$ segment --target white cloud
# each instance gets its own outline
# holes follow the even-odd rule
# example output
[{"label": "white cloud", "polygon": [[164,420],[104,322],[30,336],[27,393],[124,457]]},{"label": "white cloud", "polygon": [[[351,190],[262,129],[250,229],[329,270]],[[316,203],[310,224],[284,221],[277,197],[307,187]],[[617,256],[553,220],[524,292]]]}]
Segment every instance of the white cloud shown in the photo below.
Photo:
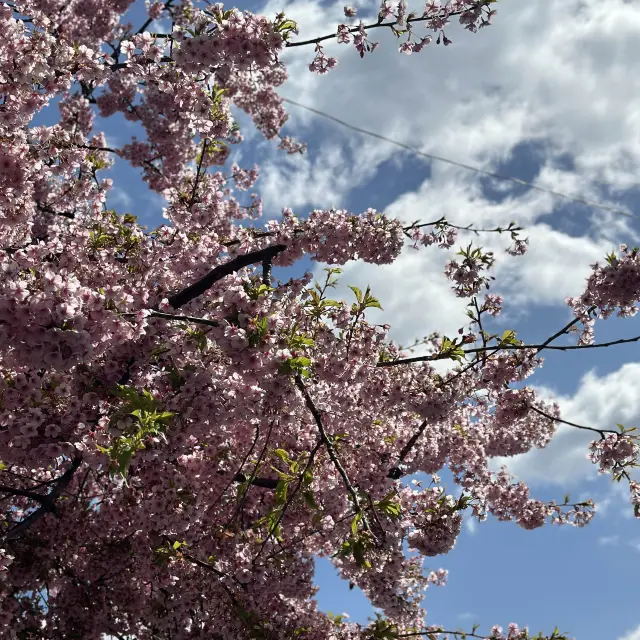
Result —
[{"label": "white cloud", "polygon": [[465,521],[465,526],[470,535],[474,535],[477,531],[477,521],[473,518],[467,518]]},{"label": "white cloud", "polygon": [[629,542],[630,546],[631,546],[640,552],[640,539],[634,539]]},{"label": "white cloud", "polygon": [[322,154],[313,156],[296,154],[292,156],[277,149],[277,145],[271,142],[269,148],[271,161],[261,163],[260,194],[263,199],[265,210],[279,214],[283,206],[291,207],[297,213],[306,208],[330,208],[335,205],[339,207],[339,203],[354,183],[370,179],[373,174],[373,169],[366,166],[349,161],[340,145],[329,142],[323,148]]},{"label": "white cloud", "polygon": [[640,626],[639,624],[636,628],[630,631],[624,635],[618,638],[618,640],[640,640]]},{"label": "white cloud", "polygon": [[[640,50],[640,11],[636,5],[620,0],[611,0],[605,4],[592,0],[570,0],[558,6],[545,0],[502,5],[491,27],[476,34],[464,33],[456,24],[448,31],[455,43],[447,48],[431,45],[419,55],[403,56],[397,52],[397,40],[385,29],[370,30],[369,39],[381,41],[380,49],[361,60],[349,45],[325,44],[326,51],[339,57],[339,66],[321,78],[310,73],[306,67],[314,55],[311,47],[288,49],[282,57],[288,65],[291,80],[283,86],[285,95],[389,136],[465,161],[508,158],[515,144],[528,140],[544,141],[549,157],[568,152],[587,180],[602,180],[626,189],[635,184],[640,154],[638,105],[640,81],[632,72]],[[341,2],[325,8],[317,2],[291,2],[284,7],[288,15],[295,17],[302,29],[300,38],[332,32],[341,18]],[[301,123],[310,123],[311,115],[292,110],[292,118]],[[265,14],[280,8],[268,3]],[[366,144],[384,149],[382,145],[370,142]]]},{"label": "white cloud", "polygon": [[605,546],[617,546],[619,543],[619,535],[612,535],[610,536],[602,536],[598,538],[598,544]]},{"label": "white cloud", "polygon": [[468,620],[479,617],[474,613],[472,612],[464,612],[459,614],[458,613],[458,618],[462,619],[463,620]]},{"label": "white cloud", "polygon": [[346,285],[355,285],[363,289],[370,285],[373,295],[380,299],[384,312],[372,310],[368,316],[371,322],[389,322],[392,328],[391,337],[399,343],[406,345],[437,330],[450,335],[469,321],[465,314],[465,301],[455,297],[450,289],[450,284],[442,274],[447,256],[442,250],[413,251],[406,249],[394,264],[378,266],[352,262],[345,265],[335,297],[353,298]]},{"label": "white cloud", "polygon": [[605,241],[595,242],[588,238],[570,236],[554,230],[545,224],[538,224],[531,228],[527,234],[530,240],[528,253],[513,259],[506,259],[501,256],[501,260],[496,264],[497,290],[513,305],[522,306],[532,302],[536,304],[563,305],[567,297],[579,295],[584,289],[586,279],[590,272],[590,265],[598,261],[602,262],[606,252],[613,248]]},{"label": "white cloud", "polygon": [[612,497],[607,497],[596,500],[596,508],[599,515],[605,515],[608,511],[613,499]]},{"label": "white cloud", "polygon": [[123,209],[130,210],[133,204],[133,198],[126,190],[114,184],[108,193],[109,204],[114,206],[119,209]]},{"label": "white cloud", "polygon": [[[510,238],[495,234],[486,234],[480,240],[468,233],[459,235],[458,246],[473,241],[496,254],[495,283],[491,290],[504,296],[506,313],[502,320],[511,324],[517,315],[526,314],[531,303],[566,306],[566,297],[580,295],[591,264],[602,258],[612,247],[610,242],[571,236],[540,223],[527,230],[531,248],[525,256],[511,257],[504,252],[511,242]],[[393,339],[406,344],[435,330],[450,336],[469,321],[466,315],[467,301],[456,297],[443,273],[445,264],[454,257],[454,252],[431,247],[414,250],[407,246],[400,257],[392,265],[378,266],[357,262],[346,264],[342,280],[345,284],[354,284],[363,288],[370,285],[386,311],[378,320],[390,323]],[[548,195],[532,192],[523,197],[497,204],[482,197],[477,186],[468,178],[456,182],[450,172],[443,172],[442,180],[429,179],[418,191],[404,194],[386,209],[387,214],[409,223],[418,219],[434,220],[444,216],[460,225],[473,223],[476,227],[506,225],[517,216],[517,211],[526,211],[532,217],[546,211],[550,204]]]},{"label": "white cloud", "polygon": [[[509,158],[521,143],[538,142],[539,183],[562,192],[624,208],[616,202],[606,200],[600,188],[604,182],[611,193],[635,186],[640,164],[640,78],[633,72],[640,49],[640,8],[622,0],[601,3],[596,0],[570,0],[557,6],[544,0],[525,3],[509,3],[500,8],[492,26],[475,34],[464,33],[454,24],[450,34],[455,43],[446,49],[432,45],[419,55],[399,55],[395,39],[385,29],[371,30],[369,37],[382,43],[377,51],[361,60],[351,46],[326,42],[326,52],[339,56],[339,65],[323,77],[309,72],[307,66],[314,54],[311,47],[290,48],[282,54],[290,75],[282,94],[359,126],[431,152],[490,170]],[[530,254],[514,261],[499,254],[496,289],[522,308],[532,303],[562,305],[567,295],[579,295],[591,265],[632,233],[628,219],[607,212],[580,210],[580,219],[562,220],[570,235],[537,221],[566,203],[536,190],[495,204],[484,197],[476,174],[436,162],[431,164],[431,176],[413,193],[401,194],[385,212],[404,220],[448,218],[451,222],[481,226],[502,224],[514,220],[525,226],[531,239]],[[264,164],[261,185],[268,209],[340,206],[354,187],[368,184],[383,161],[401,157],[394,146],[332,124],[292,105],[289,133],[300,138],[322,136],[321,152],[305,159],[273,153]],[[380,298],[385,300],[396,339],[408,341],[433,329],[449,330],[460,325],[462,304],[453,297],[440,273],[444,258],[432,250],[404,257],[383,272],[364,265],[349,266],[349,276],[357,282],[374,281]],[[285,10],[301,27],[300,39],[331,32],[343,18],[341,2],[328,7],[317,1],[286,2]],[[484,247],[502,252],[505,238],[482,236]],[[407,306],[407,292],[417,295],[410,314],[398,314]],[[375,175],[375,181],[394,195],[395,184],[384,185],[385,175]],[[281,7],[269,2],[263,10],[268,16]]]}]

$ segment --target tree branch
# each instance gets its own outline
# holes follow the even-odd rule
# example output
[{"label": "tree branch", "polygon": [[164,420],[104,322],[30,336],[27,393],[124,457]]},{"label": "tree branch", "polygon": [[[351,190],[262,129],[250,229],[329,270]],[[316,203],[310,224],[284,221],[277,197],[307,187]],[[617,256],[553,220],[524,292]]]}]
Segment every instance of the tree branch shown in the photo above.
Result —
[{"label": "tree branch", "polygon": [[[217,321],[208,319],[182,315],[170,314],[152,310],[150,314],[146,317],[153,317],[173,321],[190,322],[188,323],[201,324],[214,327],[220,326]],[[122,314],[125,317],[133,317],[137,315],[137,312],[127,312]]]},{"label": "tree branch", "polygon": [[24,490],[20,489],[16,489],[8,486],[0,485],[0,492],[6,493],[10,495],[25,497],[29,498],[38,502],[43,505],[50,505],[50,499],[48,495],[44,495],[31,491]]},{"label": "tree branch", "polygon": [[[153,20],[150,16],[141,26],[136,32],[136,34],[142,34],[146,29],[153,21]],[[163,8],[163,12],[166,10],[170,7],[174,0],[167,0],[164,5]]]},{"label": "tree branch", "polygon": [[[536,355],[542,350],[548,347],[551,342],[562,335],[569,332],[573,326],[580,322],[580,318],[575,318],[536,348]],[[406,457],[426,428],[426,424],[424,421],[402,450],[400,456]],[[450,384],[481,361],[479,358],[468,365],[459,371],[453,376],[442,383],[439,387],[442,388]],[[397,465],[389,471],[388,477],[398,479],[402,474],[402,469]],[[510,345],[498,346],[493,353],[495,353],[505,348]],[[596,305],[592,305],[586,312],[589,314],[596,309]],[[414,357],[409,359],[405,359],[404,363],[419,361]],[[388,363],[378,363],[377,367],[388,365]],[[552,416],[546,416],[553,418]]]},{"label": "tree branch", "polygon": [[[428,15],[413,18],[409,18],[404,22],[409,23],[414,23],[436,18],[444,18],[459,15],[471,9],[467,8],[453,12],[449,12],[445,11],[439,14]],[[316,44],[329,39],[335,38],[337,34],[333,33],[324,36],[297,42],[286,42],[284,47],[292,47],[303,46],[311,44]],[[398,21],[382,22],[379,21],[362,27],[367,30],[384,27],[393,27],[398,25]],[[480,0],[476,5],[483,6],[487,6],[491,0]],[[355,33],[360,31],[360,25],[349,29],[349,33]]]},{"label": "tree branch", "polygon": [[[256,477],[249,480],[249,484],[255,486],[263,488],[271,489],[275,490],[278,483],[278,479],[267,478],[263,477]],[[242,483],[247,481],[247,476],[241,472],[234,475],[233,481],[237,483]]]},{"label": "tree branch", "polygon": [[403,474],[401,467],[405,459],[417,441],[421,437],[427,426],[427,422],[425,419],[421,424],[418,429],[405,445],[401,451],[396,464],[393,468],[389,470],[387,477],[394,479],[399,479]]},{"label": "tree branch", "polygon": [[41,506],[14,527],[4,534],[4,538],[8,540],[16,539],[18,537],[36,522],[50,512],[55,513],[56,509],[55,502],[70,483],[76,471],[81,464],[81,457],[76,455],[69,469],[59,478],[57,483],[49,493],[45,496],[40,496]]},{"label": "tree branch", "polygon": [[175,309],[180,308],[204,293],[218,281],[227,276],[245,267],[261,262],[265,259],[275,257],[287,249],[287,245],[273,245],[269,247],[238,256],[228,262],[216,267],[198,281],[169,298],[169,304]]},{"label": "tree branch", "polygon": [[[296,385],[301,392],[318,428],[320,434],[321,440],[327,449],[328,454],[331,460],[342,479],[353,502],[355,508],[357,512],[362,512],[362,508],[359,502],[358,496],[338,458],[333,445],[324,428],[321,416],[300,376],[296,375],[295,380]],[[368,525],[363,515],[363,520],[368,529]]]},{"label": "tree branch", "polygon": [[[491,355],[498,351],[534,349],[539,351],[544,350],[553,350],[564,351],[599,348],[631,343],[640,341],[640,335],[631,338],[621,339],[603,343],[580,345],[550,346],[546,343],[534,345],[502,345],[490,346],[467,349],[463,350],[464,354],[477,353],[486,353],[491,352]],[[434,361],[450,358],[451,354],[447,352],[442,353],[434,354],[390,361],[379,362],[376,366],[381,367],[389,367],[404,364],[409,364],[417,362]]]},{"label": "tree branch", "polygon": [[262,278],[262,283],[267,286],[271,286],[272,270],[272,258],[268,257],[263,260],[262,265],[262,269],[263,273]]},{"label": "tree branch", "polygon": [[481,233],[492,233],[515,232],[522,231],[523,228],[515,225],[515,223],[510,223],[508,227],[482,228],[478,229],[474,227],[472,223],[466,226],[462,226],[449,223],[443,215],[439,220],[426,223],[415,222],[410,225],[403,227],[403,232],[410,237],[409,231],[415,230],[429,226],[445,225],[447,227],[464,231],[470,231],[478,235]]},{"label": "tree branch", "polygon": [[621,434],[615,430],[605,429],[599,429],[582,425],[561,419],[551,415],[545,412],[534,405],[530,404],[529,408],[540,415],[557,422],[579,429],[586,430],[598,433],[603,439],[605,433],[613,433],[619,435]]}]

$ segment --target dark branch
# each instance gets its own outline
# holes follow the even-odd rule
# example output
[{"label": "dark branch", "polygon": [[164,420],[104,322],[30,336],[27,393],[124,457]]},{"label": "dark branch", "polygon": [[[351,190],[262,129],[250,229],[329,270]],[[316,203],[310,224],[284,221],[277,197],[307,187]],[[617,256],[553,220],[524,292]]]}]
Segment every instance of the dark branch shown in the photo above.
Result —
[{"label": "dark branch", "polygon": [[81,464],[81,458],[78,456],[74,458],[70,467],[59,479],[51,491],[45,496],[40,496],[41,506],[5,534],[4,537],[9,540],[15,539],[19,536],[36,522],[48,513],[56,513],[56,507],[55,502],[70,483],[76,471]]},{"label": "dark branch", "polygon": [[49,496],[30,491],[20,489],[16,489],[8,486],[0,485],[0,491],[7,494],[17,496],[26,497],[36,501],[43,505],[50,504],[50,500]]},{"label": "dark branch", "polygon": [[398,464],[388,471],[387,477],[394,479],[399,479],[404,473],[401,466],[415,444],[427,427],[427,421],[424,420],[418,429],[404,446],[398,458]]},{"label": "dark branch", "polygon": [[[152,311],[148,316],[173,321],[190,322],[188,323],[201,324],[214,327],[220,326],[217,321],[203,318],[181,315],[175,315],[156,311]],[[126,317],[133,317],[137,315],[137,312],[128,312],[121,314]]]},{"label": "dark branch", "polygon": [[[332,462],[342,479],[352,500],[354,507],[358,513],[363,511],[359,501],[358,495],[340,461],[337,456],[333,443],[329,437],[324,427],[321,416],[300,376],[296,375],[295,380],[296,385],[304,397],[307,407],[311,413],[318,428],[320,435],[321,442],[325,445],[328,454]],[[363,514],[363,522],[366,528],[369,529],[368,523]]]},{"label": "dark branch", "polygon": [[[549,348],[548,345],[562,335],[570,332],[571,328],[581,321],[579,318],[575,318],[554,334],[538,347],[536,347],[536,355],[545,348]],[[424,421],[402,450],[400,455],[403,460],[420,437],[426,428],[426,424]],[[442,388],[449,385],[466,372],[483,360],[478,358],[462,369],[438,386]],[[398,465],[389,471],[388,477],[397,479],[403,475],[400,466]],[[595,310],[597,306],[593,305],[587,311],[588,314]],[[496,347],[494,353],[503,349],[508,345]],[[378,366],[383,366],[388,363],[378,363]],[[416,361],[416,359],[412,358],[405,361]]]},{"label": "dark branch", "polygon": [[[404,22],[409,23],[416,23],[431,19],[449,17],[459,15],[469,10],[469,8],[453,12],[441,12],[440,14],[428,15],[413,18],[409,18]],[[292,47],[303,46],[311,44],[315,44],[329,39],[336,38],[337,33],[334,33],[303,41],[285,43],[285,47]],[[364,26],[365,31],[376,28],[387,27],[391,28],[398,25],[398,21],[393,21],[385,22],[380,21]],[[349,29],[349,33],[355,33],[360,31],[361,26],[355,26]],[[480,0],[477,4],[480,6],[487,6],[491,0]]]},{"label": "dark branch", "polygon": [[608,429],[599,429],[582,425],[558,418],[544,411],[533,405],[528,405],[530,409],[539,414],[547,418],[557,422],[583,430],[586,430],[598,433],[603,439],[605,433],[613,433],[620,436],[620,433],[616,431]]},{"label": "dark branch", "polygon": [[429,226],[436,226],[441,225],[463,231],[470,231],[478,235],[481,233],[499,233],[508,232],[515,233],[524,229],[515,225],[515,223],[510,223],[508,227],[482,228],[475,228],[472,223],[466,226],[462,226],[449,223],[444,216],[438,220],[426,223],[415,222],[410,225],[403,227],[403,232],[409,236],[409,232],[415,230]]},{"label": "dark branch", "polygon": [[[251,485],[264,488],[273,489],[273,490],[277,487],[278,481],[277,479],[266,478],[262,477],[256,477],[248,481]],[[244,482],[248,479],[246,475],[242,473],[237,473],[234,477],[234,482],[240,483]]]},{"label": "dark branch", "polygon": [[243,268],[254,264],[259,263],[268,258],[272,258],[283,252],[287,249],[287,245],[274,245],[269,247],[238,256],[226,263],[216,267],[198,281],[169,298],[169,304],[176,309],[183,306],[204,293],[219,280]]},{"label": "dark branch", "polygon": [[[142,34],[146,29],[153,21],[153,18],[149,17],[141,26],[136,32],[136,34]],[[174,0],[167,0],[164,5],[163,7],[163,11],[167,10],[170,7]]]},{"label": "dark branch", "polygon": [[[525,344],[519,345],[500,345],[480,347],[462,350],[465,354],[480,353],[480,354],[487,353],[491,355],[499,351],[510,351],[530,349],[543,350],[551,350],[566,351],[608,347],[617,345],[632,343],[640,341],[640,335],[635,337],[617,340],[603,343],[579,345],[552,346],[545,344],[529,345]],[[379,362],[376,366],[381,367],[388,367],[405,364],[446,359],[451,357],[450,351],[422,356],[417,356],[410,358]]]},{"label": "dark branch", "polygon": [[262,278],[262,283],[267,286],[271,286],[272,270],[272,261],[271,257],[263,259],[262,265],[262,269],[263,273]]}]

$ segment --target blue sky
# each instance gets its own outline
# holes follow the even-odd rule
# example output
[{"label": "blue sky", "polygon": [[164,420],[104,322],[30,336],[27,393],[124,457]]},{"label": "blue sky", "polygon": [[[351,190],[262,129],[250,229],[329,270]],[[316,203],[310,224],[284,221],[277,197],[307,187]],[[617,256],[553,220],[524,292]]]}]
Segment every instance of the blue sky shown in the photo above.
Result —
[{"label": "blue sky", "polygon": [[[620,0],[529,0],[525,3],[503,0],[492,26],[474,35],[453,27],[447,35],[455,41],[449,48],[430,46],[419,55],[401,56],[389,34],[370,33],[382,46],[362,61],[350,46],[327,45],[327,52],[339,55],[339,66],[324,78],[313,75],[305,68],[313,57],[312,47],[287,51],[282,59],[290,65],[290,79],[282,88],[282,95],[412,146],[494,172],[515,176],[581,198],[640,213],[637,177],[640,173],[640,81],[635,68],[640,55],[640,6]],[[247,139],[231,157],[247,169],[257,162],[263,172],[257,186],[265,200],[265,219],[276,217],[285,205],[302,215],[314,208],[336,206],[359,212],[370,206],[406,220],[434,220],[445,214],[452,223],[494,226],[516,220],[530,238],[530,253],[517,259],[502,254],[508,239],[493,236],[480,239],[500,257],[495,288],[508,302],[497,327],[515,329],[526,342],[542,341],[571,319],[564,298],[580,294],[591,264],[621,243],[638,244],[639,220],[563,201],[533,190],[490,180],[477,174],[415,156],[290,106],[291,119],[284,132],[308,143],[308,155],[289,157],[254,135],[245,116],[238,119]],[[557,625],[581,640],[640,640],[637,576],[640,569],[640,522],[632,519],[626,486],[615,487],[585,459],[589,438],[562,426],[549,448],[507,461],[509,469],[531,485],[533,497],[561,500],[566,490],[575,498],[593,497],[601,510],[586,529],[548,526],[533,532],[492,520],[464,528],[455,548],[446,557],[434,558],[429,569],[448,568],[449,585],[430,589],[425,601],[429,623],[469,629],[477,622],[483,630],[512,621],[550,632]],[[547,354],[545,366],[530,380],[544,395],[558,399],[566,419],[596,427],[635,426],[640,414],[640,346],[633,344],[601,350]],[[407,342],[437,329],[450,335],[465,322],[464,304],[454,298],[441,271],[448,254],[434,249],[406,253],[391,266],[346,265],[342,284],[370,285],[385,309],[379,316],[392,325],[396,340]],[[151,227],[161,223],[162,198],[148,192],[137,172],[119,160],[111,173],[115,188],[108,203],[123,213],[132,212]],[[282,9],[301,26],[301,38],[330,33],[343,18],[341,4],[307,0],[248,4],[238,6],[271,16]],[[319,607],[365,622],[372,610],[361,593],[338,580],[328,561],[318,563]],[[597,342],[638,335],[640,322],[636,318],[596,323]],[[113,147],[127,143],[137,129],[120,117],[97,122]],[[356,3],[364,15],[377,2]],[[44,113],[37,123],[53,123],[53,115]],[[140,23],[138,5],[131,13],[134,24]]]}]

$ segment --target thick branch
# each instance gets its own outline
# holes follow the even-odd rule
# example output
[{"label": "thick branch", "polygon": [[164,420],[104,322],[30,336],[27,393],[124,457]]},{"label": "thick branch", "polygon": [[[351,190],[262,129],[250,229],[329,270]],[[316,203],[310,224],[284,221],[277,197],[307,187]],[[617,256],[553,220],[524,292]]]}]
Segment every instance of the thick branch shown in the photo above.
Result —
[{"label": "thick branch", "polygon": [[[250,479],[249,484],[255,486],[274,490],[277,486],[278,482],[278,479],[267,478],[263,477],[254,477],[256,478]],[[242,473],[237,473],[234,477],[234,482],[241,483],[247,481],[247,476]]]},{"label": "thick branch", "polygon": [[0,485],[0,491],[7,494],[17,496],[26,497],[36,501],[43,505],[50,504],[50,500],[49,496],[30,491],[20,489],[16,489],[8,486]]},{"label": "thick branch", "polygon": [[56,509],[55,502],[70,483],[76,471],[81,464],[81,458],[78,456],[74,458],[70,467],[59,479],[51,491],[45,496],[40,497],[41,506],[18,524],[6,533],[4,537],[9,540],[15,539],[45,515],[51,512],[55,513]]},{"label": "thick branch", "polygon": [[427,427],[427,422],[425,419],[418,429],[405,445],[401,451],[396,466],[389,470],[387,477],[394,479],[399,479],[403,474],[401,466],[415,444]]},{"label": "thick branch", "polygon": [[263,260],[262,265],[263,276],[262,277],[262,283],[267,286],[271,286],[272,270],[272,258],[268,257]]},{"label": "thick branch", "polygon": [[[186,322],[216,327],[220,325],[217,321],[208,319],[189,316],[164,313],[153,310],[147,317],[154,317],[167,320]],[[133,317],[137,315],[137,312],[128,312],[121,314],[126,317]]]},{"label": "thick branch", "polygon": [[204,293],[218,281],[227,276],[243,268],[254,264],[259,263],[268,258],[273,258],[286,250],[286,245],[274,245],[269,247],[238,256],[226,263],[216,267],[198,281],[169,298],[169,304],[176,309],[183,306]]}]

